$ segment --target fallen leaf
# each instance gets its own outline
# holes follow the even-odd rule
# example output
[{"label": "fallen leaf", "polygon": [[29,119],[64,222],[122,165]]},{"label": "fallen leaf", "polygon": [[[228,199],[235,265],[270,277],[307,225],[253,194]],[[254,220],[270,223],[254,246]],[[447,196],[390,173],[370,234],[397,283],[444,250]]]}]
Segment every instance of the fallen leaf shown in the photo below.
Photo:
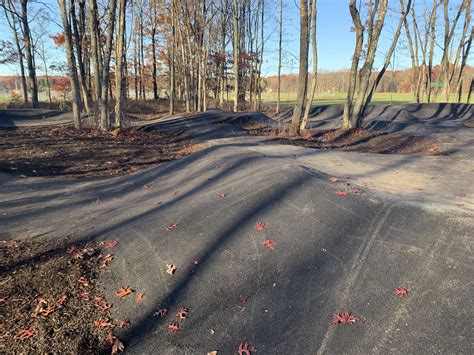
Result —
[{"label": "fallen leaf", "polygon": [[152,186],[148,184],[144,184],[143,188],[146,189],[148,189]]},{"label": "fallen leaf", "polygon": [[166,231],[170,231],[174,229],[179,225],[174,223],[172,224],[171,224],[165,227]]},{"label": "fallen leaf", "polygon": [[102,264],[101,264],[100,268],[104,268],[108,266],[108,264],[113,260],[113,256],[112,254],[108,254],[104,256],[102,260]]},{"label": "fallen leaf", "polygon": [[336,177],[332,177],[328,180],[332,183],[333,183],[344,182],[342,181],[338,178]]},{"label": "fallen leaf", "polygon": [[104,297],[100,296],[95,296],[94,298],[95,302],[99,303],[103,301],[104,299]]},{"label": "fallen leaf", "polygon": [[226,192],[222,192],[217,195],[221,198],[225,198],[230,194]]},{"label": "fallen leaf", "polygon": [[67,249],[67,253],[72,254],[74,254],[78,252],[78,249],[73,245],[69,246]]},{"label": "fallen leaf", "polygon": [[169,323],[167,327],[168,331],[172,333],[178,332],[181,328],[180,329],[180,324],[177,322],[172,322],[174,323]]},{"label": "fallen leaf", "polygon": [[122,328],[126,327],[130,325],[130,321],[128,320],[119,320],[118,323],[119,327]]},{"label": "fallen leaf", "polygon": [[37,317],[39,313],[41,313],[44,309],[44,305],[45,307],[48,303],[46,299],[42,298],[38,298],[37,302],[38,302],[32,314],[31,313],[31,317]]},{"label": "fallen leaf", "polygon": [[336,325],[340,325],[353,324],[357,321],[357,318],[356,318],[349,313],[351,312],[346,311],[341,314],[336,312],[335,314],[334,312],[334,317],[332,321],[332,324]]},{"label": "fallen leaf", "polygon": [[112,305],[105,303],[107,304],[99,305],[98,307],[99,311],[104,312],[112,308]]},{"label": "fallen leaf", "polygon": [[212,352],[208,352],[207,355],[217,355],[218,353],[218,351],[210,351]]},{"label": "fallen leaf", "polygon": [[41,314],[45,317],[49,316],[49,314],[53,313],[55,310],[55,308],[49,305],[46,308],[41,311]]},{"label": "fallen leaf", "polygon": [[394,296],[395,295],[400,296],[404,296],[408,295],[408,293],[407,289],[403,288],[398,288],[393,291]]},{"label": "fallen leaf", "polygon": [[264,231],[265,229],[265,223],[259,222],[257,222],[256,225],[256,230],[259,231]]},{"label": "fallen leaf", "polygon": [[174,274],[177,268],[175,265],[171,264],[167,264],[166,266],[167,268],[166,272],[171,275],[175,275]]},{"label": "fallen leaf", "polygon": [[342,191],[338,191],[337,190],[336,195],[341,196],[347,196],[350,194],[347,192]]},{"label": "fallen leaf", "polygon": [[200,259],[196,259],[192,261],[194,265],[198,265],[202,262],[201,261]]},{"label": "fallen leaf", "polygon": [[79,283],[85,287],[89,287],[89,282],[86,278],[81,276],[78,280]]},{"label": "fallen leaf", "polygon": [[255,347],[253,346],[250,347],[248,343],[246,342],[241,342],[239,346],[238,351],[239,355],[251,355],[252,353],[257,351]]},{"label": "fallen leaf", "polygon": [[268,249],[275,250],[275,246],[276,244],[273,240],[265,239],[262,243],[264,247]]},{"label": "fallen leaf", "polygon": [[64,304],[67,299],[67,295],[63,294],[63,296],[62,294],[58,300],[58,304],[63,305],[64,305]]},{"label": "fallen leaf", "polygon": [[105,327],[107,327],[112,326],[112,322],[111,324],[110,320],[102,319],[98,319],[100,320],[94,321],[94,325],[100,328]]},{"label": "fallen leaf", "polygon": [[177,316],[179,320],[183,320],[187,318],[188,313],[188,309],[184,307],[181,307],[178,312],[177,315]]},{"label": "fallen leaf", "polygon": [[29,328],[24,328],[19,330],[18,335],[18,336],[21,340],[25,340],[30,338],[36,334],[36,330],[34,326],[33,326]]},{"label": "fallen leaf", "polygon": [[124,288],[125,287],[120,287],[119,291],[117,292],[116,293],[117,296],[122,298],[123,297],[124,297],[130,294],[131,292],[132,294],[132,290],[128,287]]},{"label": "fallen leaf", "polygon": [[105,245],[107,248],[112,249],[118,245],[120,243],[116,240],[105,240],[100,243],[100,245]]},{"label": "fallen leaf", "polygon": [[164,308],[159,308],[153,315],[157,317],[162,318],[167,315],[168,309]]},{"label": "fallen leaf", "polygon": [[122,352],[125,348],[124,344],[118,339],[117,339],[112,347],[112,354],[117,354],[118,352]]},{"label": "fallen leaf", "polygon": [[116,336],[111,332],[109,333],[108,334],[106,338],[107,342],[111,345],[113,345],[116,339]]},{"label": "fallen leaf", "polygon": [[136,297],[136,303],[138,303],[142,301],[144,297],[144,294],[142,293],[138,293]]},{"label": "fallen leaf", "polygon": [[245,297],[245,298],[241,296],[239,300],[238,308],[242,311],[245,309],[246,304],[248,301],[248,297]]}]

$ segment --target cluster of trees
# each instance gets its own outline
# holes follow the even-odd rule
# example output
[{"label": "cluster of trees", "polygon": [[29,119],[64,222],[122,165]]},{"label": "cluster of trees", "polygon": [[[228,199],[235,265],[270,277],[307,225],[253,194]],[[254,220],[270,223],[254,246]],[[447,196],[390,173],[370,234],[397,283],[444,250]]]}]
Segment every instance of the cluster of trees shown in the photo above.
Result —
[{"label": "cluster of trees", "polygon": [[[95,118],[98,126],[105,131],[122,125],[124,101],[128,98],[143,100],[149,98],[158,99],[163,92],[169,100],[169,112],[173,114],[179,101],[186,112],[207,110],[211,100],[213,107],[237,110],[244,108],[258,110],[267,81],[262,78],[262,67],[268,34],[264,33],[268,4],[263,0],[112,0],[106,2],[94,0],[57,0],[60,16],[60,31],[48,39],[65,50],[76,127],[80,128],[83,111]],[[422,6],[413,0],[348,0],[348,9],[352,18],[355,43],[350,70],[339,73],[318,73],[317,18],[318,0],[300,0],[300,41],[299,72],[295,89],[297,97],[290,134],[298,134],[305,129],[309,111],[316,92],[324,90],[335,80],[334,90],[347,92],[344,111],[344,128],[359,127],[365,110],[375,92],[387,86],[386,74],[403,37],[411,62],[409,85],[417,102],[431,102],[436,95],[446,99],[454,92],[460,101],[463,90],[472,92],[472,78],[466,83],[466,71],[473,33],[471,18],[472,0],[464,0],[449,3],[449,0],[423,0]],[[47,20],[56,9],[32,0],[2,0],[3,15],[12,33],[12,41],[0,41],[0,61],[19,63],[24,102],[36,107],[38,102],[37,62],[43,62],[49,87],[44,42],[44,31],[31,30],[32,24]],[[280,109],[280,93],[290,77],[282,78],[283,0],[274,0],[279,9],[278,74],[274,83],[277,93],[277,113]],[[380,39],[390,37],[388,49],[382,54],[379,48]],[[388,18],[393,18],[394,32],[387,26]],[[441,61],[436,63],[435,51],[442,54]],[[376,56],[382,62],[381,67],[374,64]],[[392,69],[391,86],[396,75]]]},{"label": "cluster of trees", "polygon": [[[231,99],[234,111],[244,107],[259,108],[263,86],[261,77],[265,38],[265,0],[112,0],[105,2],[94,0],[58,0],[62,31],[51,37],[55,44],[65,48],[67,63],[67,74],[71,81],[72,105],[76,127],[80,127],[80,113],[85,112],[97,118],[98,127],[105,130],[121,126],[124,100],[130,96],[143,101],[151,90],[154,99],[158,99],[160,91],[164,91],[169,100],[170,113],[174,113],[177,100],[183,102],[186,112],[207,110],[208,100],[212,98],[215,106],[224,108]],[[25,104],[31,99],[32,106],[36,107],[38,103],[38,90],[35,68],[35,51],[31,44],[36,42],[28,28],[33,19],[28,11],[33,0],[4,0],[1,5],[8,20],[17,47],[11,49],[12,55],[2,60],[17,60],[21,68],[21,76],[24,80],[23,91]],[[23,70],[25,61],[28,69],[28,76]],[[164,90],[162,84],[165,76],[166,82]]]},{"label": "cluster of trees", "polygon": [[[347,129],[359,127],[365,111],[391,63],[403,29],[406,33],[412,64],[414,94],[416,102],[431,102],[433,90],[433,74],[435,45],[442,50],[441,68],[436,89],[436,94],[442,88],[445,101],[448,101],[454,85],[459,101],[462,94],[463,76],[471,46],[474,29],[471,22],[471,0],[463,0],[458,4],[450,4],[448,0],[433,0],[431,7],[425,6],[421,24],[415,10],[415,0],[399,0],[398,7],[392,0],[390,9],[388,0],[379,0],[365,1],[349,0],[349,9],[352,19],[356,42],[352,59],[344,108],[343,127]],[[298,83],[297,100],[292,120],[291,134],[299,134],[306,126],[307,115],[301,112],[306,112],[314,94],[314,89],[308,90],[308,64],[309,42],[313,37],[313,66],[317,61],[316,38],[315,28],[310,32],[309,28],[316,17],[316,0],[300,0],[300,65]],[[385,28],[389,11],[398,15],[398,24],[392,37],[391,43],[383,61],[382,68],[375,72],[374,63],[378,50],[380,38],[387,35]],[[441,42],[438,37],[437,24],[439,9],[443,11],[444,31]],[[464,24],[457,44],[454,43],[457,26],[464,15]],[[316,66],[313,70],[315,84],[317,70]],[[469,94],[472,90],[472,79]]]}]

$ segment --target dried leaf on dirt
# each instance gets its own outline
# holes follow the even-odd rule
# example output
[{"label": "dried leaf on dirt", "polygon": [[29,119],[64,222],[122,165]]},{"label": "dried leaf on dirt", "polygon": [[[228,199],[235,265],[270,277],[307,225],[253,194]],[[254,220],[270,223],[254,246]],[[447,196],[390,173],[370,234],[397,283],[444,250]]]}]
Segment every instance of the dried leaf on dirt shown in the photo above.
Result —
[{"label": "dried leaf on dirt", "polygon": [[221,198],[225,198],[230,194],[226,192],[222,192],[217,195]]},{"label": "dried leaf on dirt", "polygon": [[142,301],[144,297],[144,294],[142,293],[138,293],[136,297],[136,303],[138,303]]},{"label": "dried leaf on dirt", "polygon": [[118,352],[122,352],[125,348],[124,344],[118,339],[117,339],[112,347],[112,354],[117,354]]},{"label": "dried leaf on dirt", "polygon": [[400,296],[404,296],[408,295],[408,293],[407,289],[403,288],[398,288],[393,291],[394,296],[395,295]]},{"label": "dried leaf on dirt", "polygon": [[165,227],[166,231],[170,231],[174,229],[179,225],[174,223],[172,224],[171,224]]},{"label": "dried leaf on dirt", "polygon": [[265,239],[262,243],[264,247],[268,249],[275,250],[276,243],[272,240],[268,239]]},{"label": "dried leaf on dirt", "polygon": [[256,225],[256,230],[259,231],[264,231],[265,229],[265,223],[259,222],[257,222]]},{"label": "dried leaf on dirt", "polygon": [[113,345],[116,339],[116,336],[111,332],[109,332],[106,338],[107,342],[111,345]]},{"label": "dried leaf on dirt", "polygon": [[174,323],[169,323],[167,327],[168,331],[172,333],[174,333],[180,331],[181,327],[180,329],[180,324],[177,322],[172,322]]},{"label": "dried leaf on dirt", "polygon": [[119,291],[117,292],[116,293],[117,296],[122,298],[128,295],[133,292],[132,291],[130,287],[123,288],[125,287],[120,287]]},{"label": "dried leaf on dirt", "polygon": [[25,340],[30,338],[34,336],[36,334],[36,330],[33,326],[29,328],[24,328],[19,330],[18,332],[18,336],[21,340]]},{"label": "dried leaf on dirt", "polygon": [[343,191],[337,191],[336,194],[337,195],[342,197],[350,195],[348,194],[350,193]]},{"label": "dried leaf on dirt", "polygon": [[337,312],[335,314],[334,312],[334,317],[332,321],[332,324],[336,325],[340,325],[353,324],[357,321],[357,318],[356,318],[349,313],[351,312],[346,311],[341,314]]},{"label": "dried leaf on dirt", "polygon": [[107,241],[103,241],[99,244],[101,245],[105,245],[107,248],[112,249],[118,245],[118,241],[116,240],[105,240]]},{"label": "dried leaf on dirt", "polygon": [[166,308],[159,308],[153,315],[157,317],[162,318],[168,313],[168,309]]},{"label": "dried leaf on dirt", "polygon": [[100,328],[112,326],[112,322],[111,324],[110,320],[102,319],[101,319],[94,321],[94,323],[95,326]]},{"label": "dried leaf on dirt", "polygon": [[238,350],[239,355],[250,355],[255,352],[257,351],[255,347],[248,344],[249,343],[245,341],[240,343]]},{"label": "dried leaf on dirt", "polygon": [[181,307],[178,311],[177,316],[179,320],[183,320],[187,318],[188,314],[188,312],[189,312],[187,308],[183,307]]},{"label": "dried leaf on dirt", "polygon": [[175,275],[174,274],[177,269],[177,267],[173,264],[168,264],[166,265],[167,269],[166,272],[171,275]]},{"label": "dried leaf on dirt", "polygon": [[118,323],[119,327],[122,328],[126,327],[130,325],[130,321],[128,320],[119,320]]}]

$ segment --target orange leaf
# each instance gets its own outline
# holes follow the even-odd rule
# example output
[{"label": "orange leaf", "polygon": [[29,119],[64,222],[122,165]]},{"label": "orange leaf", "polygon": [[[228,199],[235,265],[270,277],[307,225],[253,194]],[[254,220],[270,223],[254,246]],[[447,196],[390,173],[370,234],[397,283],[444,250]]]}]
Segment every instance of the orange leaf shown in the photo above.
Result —
[{"label": "orange leaf", "polygon": [[131,292],[132,294],[132,290],[128,287],[125,288],[121,287],[117,293],[116,291],[116,295],[121,298],[126,296],[130,294]]},{"label": "orange leaf", "polygon": [[115,337],[111,331],[107,336],[106,338],[107,342],[111,345],[113,345],[116,339],[116,335]]},{"label": "orange leaf", "polygon": [[130,321],[128,320],[119,320],[118,323],[120,328],[123,328],[130,325]]},{"label": "orange leaf", "polygon": [[36,334],[36,330],[34,326],[31,326],[33,327],[20,329],[18,333],[19,333],[18,336],[21,340],[25,340],[29,338],[30,338]]},{"label": "orange leaf", "polygon": [[342,191],[338,191],[337,190],[336,195],[341,196],[347,196],[350,194],[347,192]]},{"label": "orange leaf", "polygon": [[142,301],[144,297],[144,294],[142,293],[138,293],[136,299],[136,303],[138,303]]},{"label": "orange leaf", "polygon": [[99,328],[112,326],[112,323],[108,320],[102,319],[98,319],[100,320],[94,321],[95,326],[99,327]]}]

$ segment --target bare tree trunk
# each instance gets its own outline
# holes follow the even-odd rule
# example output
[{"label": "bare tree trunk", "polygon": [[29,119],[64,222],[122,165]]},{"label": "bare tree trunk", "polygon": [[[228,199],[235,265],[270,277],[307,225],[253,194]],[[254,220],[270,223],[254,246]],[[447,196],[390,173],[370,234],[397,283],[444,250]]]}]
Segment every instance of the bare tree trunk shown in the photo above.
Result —
[{"label": "bare tree trunk", "polygon": [[36,71],[34,63],[34,56],[33,45],[31,40],[31,36],[29,24],[28,13],[28,0],[21,0],[21,10],[22,8],[20,19],[22,24],[23,32],[23,39],[25,46],[26,59],[28,71],[29,81],[31,93],[31,99],[33,108],[38,107],[38,87],[37,82]]},{"label": "bare tree trunk", "polygon": [[300,130],[305,130],[306,128],[310,110],[312,106],[317,86],[317,76],[318,62],[317,39],[317,0],[312,0],[311,9],[311,16],[312,20],[311,27],[312,44],[313,60],[313,68],[312,85],[311,90],[308,96],[304,116],[300,126]]},{"label": "bare tree trunk", "polygon": [[73,119],[75,128],[77,129],[81,129],[80,106],[80,95],[79,86],[76,68],[76,64],[72,42],[71,27],[69,21],[66,0],[59,0],[58,3],[60,8],[62,21],[64,30],[65,44],[68,66],[69,77],[71,82],[72,96]]},{"label": "bare tree trunk", "polygon": [[279,30],[279,42],[278,63],[278,82],[277,97],[277,101],[276,114],[280,113],[281,88],[281,80],[282,58],[282,47],[283,25],[283,0],[280,0],[280,9]]},{"label": "bare tree trunk", "polygon": [[239,37],[238,14],[238,1],[234,0],[233,9],[233,33],[234,37],[233,46],[234,71],[234,111],[236,112],[238,111],[239,95]]},{"label": "bare tree trunk", "polygon": [[123,73],[125,42],[126,14],[126,0],[118,0],[118,26],[115,55],[116,59],[116,92],[115,115],[115,125],[118,129],[122,126],[124,93]]},{"label": "bare tree trunk", "polygon": [[308,59],[309,45],[308,41],[309,33],[309,28],[308,5],[307,0],[300,0],[300,61],[298,83],[298,88],[296,102],[292,119],[290,131],[290,135],[293,136],[300,134],[301,117],[303,112],[306,98],[308,74]]},{"label": "bare tree trunk", "polygon": [[172,34],[170,62],[170,83],[169,106],[169,112],[172,116],[175,112],[175,57],[175,33],[176,13],[174,10],[174,0],[173,0],[171,5],[172,27]]},{"label": "bare tree trunk", "polygon": [[428,58],[427,79],[427,100],[429,104],[432,99],[432,90],[431,85],[433,81],[433,66],[434,48],[436,36],[436,29],[437,9],[439,5],[439,0],[433,0],[433,7],[430,20],[430,30],[429,34],[430,38],[430,47],[428,55],[429,59]]},{"label": "bare tree trunk", "polygon": [[459,70],[456,87],[457,98],[456,98],[458,103],[460,103],[462,98],[462,86],[464,74],[464,70],[466,66],[470,51],[474,34],[474,27],[471,27],[471,33],[468,39],[465,43],[463,47],[463,53],[461,63]]}]

